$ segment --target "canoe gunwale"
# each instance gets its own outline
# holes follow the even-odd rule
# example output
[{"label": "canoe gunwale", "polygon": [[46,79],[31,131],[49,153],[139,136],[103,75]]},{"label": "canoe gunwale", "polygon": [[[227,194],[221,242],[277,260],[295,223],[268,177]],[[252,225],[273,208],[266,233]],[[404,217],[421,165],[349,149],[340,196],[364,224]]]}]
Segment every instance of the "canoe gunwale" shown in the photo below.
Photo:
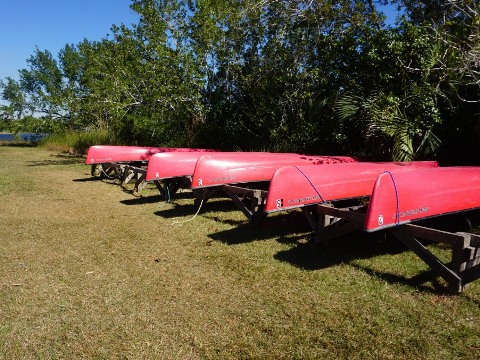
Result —
[{"label": "canoe gunwale", "polygon": [[329,164],[318,166],[288,166],[280,168],[273,174],[269,190],[270,192],[266,206],[267,213],[297,208],[304,206],[351,199],[370,197],[376,180],[380,174],[391,171],[410,172],[419,169],[434,168],[438,167],[438,163],[434,161],[414,161],[412,162],[385,162],[379,163],[365,162]]},{"label": "canoe gunwale", "polygon": [[[269,181],[264,179],[260,179],[258,180],[240,181],[236,182],[222,183],[207,185],[200,185],[193,186],[193,183],[192,185],[192,189],[198,189],[198,190],[210,188],[208,189],[216,189],[221,190],[223,186],[241,187],[239,186],[242,185],[247,185],[247,186],[250,184],[254,185],[264,183],[269,183]],[[243,188],[248,189],[248,187]]]},{"label": "canoe gunwale", "polygon": [[401,221],[395,224],[390,224],[382,226],[379,226],[373,229],[364,229],[365,232],[369,233],[373,233],[379,231],[386,230],[398,227],[400,226],[412,224],[418,221],[420,221],[428,219],[433,219],[456,214],[473,211],[480,210],[480,207],[474,207],[472,208],[468,208],[460,210],[447,212],[440,214],[439,214],[432,216],[420,217],[413,220],[411,220]]},{"label": "canoe gunwale", "polygon": [[273,213],[281,211],[285,211],[304,208],[306,207],[315,206],[327,205],[333,203],[352,200],[358,200],[367,199],[371,196],[367,195],[363,196],[357,196],[351,197],[339,198],[332,200],[325,201],[323,202],[321,201],[309,203],[302,203],[295,205],[285,207],[285,206],[278,208],[277,208],[270,210],[266,210],[264,211],[268,214]]}]

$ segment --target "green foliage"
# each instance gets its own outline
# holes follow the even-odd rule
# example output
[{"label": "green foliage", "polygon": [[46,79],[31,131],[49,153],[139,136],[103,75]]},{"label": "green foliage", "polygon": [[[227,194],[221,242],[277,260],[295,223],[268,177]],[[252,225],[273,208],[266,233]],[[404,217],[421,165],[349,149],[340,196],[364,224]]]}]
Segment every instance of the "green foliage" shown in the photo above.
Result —
[{"label": "green foliage", "polygon": [[[376,141],[384,135],[391,140],[389,148],[377,149],[378,157],[386,159],[390,158],[396,161],[407,161],[430,156],[440,147],[440,140],[433,132],[433,127],[442,122],[433,95],[426,89],[418,88],[416,84],[412,84],[401,98],[391,93],[387,94],[380,91],[366,98],[352,95],[344,95],[337,101],[336,106],[338,115],[342,121],[348,121],[357,116],[363,121],[367,130],[366,136]],[[386,153],[381,154],[381,150]]]},{"label": "green foliage", "polygon": [[[475,77],[476,70],[468,69],[462,59],[466,56],[453,41],[453,34],[448,32],[455,18],[449,20],[449,25],[442,29],[442,24],[416,26],[414,21],[404,20],[395,28],[377,33],[372,43],[363,50],[361,80],[351,87],[343,91],[336,103],[336,111],[342,122],[359,124],[365,137],[365,146],[375,147],[376,156],[383,159],[408,160],[429,157],[438,152],[444,142],[448,143],[451,137],[446,130],[445,123],[456,117],[457,111],[462,108],[470,112],[474,112],[476,102],[480,100],[478,85],[470,86],[469,97],[476,100],[472,102],[465,102],[460,95],[467,85],[466,74],[471,73]],[[471,129],[473,124],[468,118],[456,118],[459,127]],[[472,39],[461,36],[463,41],[472,46]]]},{"label": "green foliage", "polygon": [[22,117],[25,111],[25,101],[24,94],[20,85],[20,84],[13,79],[9,77],[5,81],[0,81],[0,88],[2,88],[2,98],[9,104],[0,106],[0,112],[2,120],[9,121],[14,119],[18,119]]},{"label": "green foliage", "polygon": [[116,144],[115,140],[109,132],[105,131],[88,131],[76,132],[71,131],[67,132],[57,132],[41,140],[39,145],[49,148],[61,149],[67,152],[78,154],[86,154],[90,146],[102,144]]},{"label": "green foliage", "polygon": [[62,129],[57,122],[45,117],[39,118],[29,115],[17,120],[6,120],[0,121],[0,130],[15,134],[23,133],[44,134],[50,134],[59,131]]}]

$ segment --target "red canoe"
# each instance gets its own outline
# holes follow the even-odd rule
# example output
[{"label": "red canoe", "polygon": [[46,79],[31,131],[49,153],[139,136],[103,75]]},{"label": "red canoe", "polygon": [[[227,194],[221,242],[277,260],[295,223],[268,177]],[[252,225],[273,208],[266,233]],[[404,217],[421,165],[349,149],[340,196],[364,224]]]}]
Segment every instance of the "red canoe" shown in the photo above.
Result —
[{"label": "red canoe", "polygon": [[376,181],[369,204],[365,221],[365,230],[373,231],[431,217],[480,208],[480,167],[446,167],[433,169],[420,169],[410,172],[389,171],[380,175]]},{"label": "red canoe", "polygon": [[95,145],[89,148],[85,164],[90,165],[110,163],[119,163],[139,161],[148,161],[152,155],[159,153],[172,152],[203,152],[214,151],[214,150],[182,148],[165,148],[149,147],[127,146],[96,145]]},{"label": "red canoe", "polygon": [[313,156],[288,153],[256,153],[240,152],[238,153],[229,153],[209,154],[200,157],[196,164],[192,180],[192,188],[201,188],[231,184],[270,181],[272,176],[277,169],[284,166],[301,165],[310,165],[327,164],[349,162],[355,162],[354,158],[342,156]]},{"label": "red canoe", "polygon": [[274,212],[323,202],[370,196],[376,179],[383,171],[401,169],[400,171],[410,170],[425,167],[429,168],[439,166],[436,161],[418,161],[416,162],[396,162],[376,163],[366,162],[335,164],[316,166],[303,166],[283,167],[277,170],[271,180],[266,201],[265,212]]},{"label": "red canoe", "polygon": [[146,174],[146,181],[172,179],[182,177],[190,177],[193,175],[196,163],[200,156],[205,155],[205,151],[194,151],[190,152],[167,152],[154,154],[149,161]]}]

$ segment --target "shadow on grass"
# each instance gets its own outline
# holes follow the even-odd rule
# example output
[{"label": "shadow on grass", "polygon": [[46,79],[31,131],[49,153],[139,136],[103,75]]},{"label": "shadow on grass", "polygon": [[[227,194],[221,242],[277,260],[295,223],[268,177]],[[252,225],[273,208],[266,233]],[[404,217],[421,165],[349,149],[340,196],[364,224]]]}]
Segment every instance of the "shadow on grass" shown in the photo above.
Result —
[{"label": "shadow on grass", "polygon": [[[192,197],[190,201],[186,204],[179,204],[175,202],[175,199],[168,204],[168,208],[162,209],[155,212],[156,215],[161,216],[167,218],[172,218],[184,216],[192,216],[197,213],[198,209],[198,205],[194,203],[194,198]],[[208,214],[204,215],[205,213],[216,212],[225,212],[236,211],[238,210],[233,202],[229,199],[218,199],[214,201],[203,202],[201,209],[199,213],[206,217],[210,216]]]},{"label": "shadow on grass", "polygon": [[229,245],[234,245],[269,239],[276,238],[278,242],[292,244],[311,236],[311,229],[308,224],[302,213],[298,212],[291,212],[265,218],[261,223],[250,223],[246,218],[242,221],[221,220],[217,217],[211,217],[212,220],[238,226],[232,229],[222,231],[207,235],[212,239]]},{"label": "shadow on grass", "polygon": [[52,166],[65,165],[69,165],[78,164],[79,162],[78,160],[68,159],[64,159],[60,160],[51,160],[35,161],[28,164],[28,166]]},{"label": "shadow on grass", "polygon": [[71,180],[74,182],[92,182],[99,181],[103,180],[99,177],[89,176],[91,177],[75,179]]},{"label": "shadow on grass", "polygon": [[[356,264],[349,264],[353,267],[360,270],[373,277],[376,277],[393,284],[396,283],[407,285],[420,291],[431,293],[436,295],[457,297],[459,294],[452,294],[444,282],[439,282],[440,276],[431,269],[430,268],[420,272],[416,275],[410,278],[390,273],[380,271]],[[467,287],[466,291],[461,294],[466,300],[480,307],[480,301],[469,296]],[[421,259],[416,259],[421,263]],[[392,271],[396,270],[393,267]]]},{"label": "shadow on grass", "polygon": [[[373,234],[359,232],[330,241],[326,244],[315,244],[311,242],[304,244],[298,244],[290,249],[276,253],[273,258],[289,263],[296,267],[306,270],[314,271],[345,263],[364,272],[370,276],[379,278],[391,284],[403,284],[421,291],[441,295],[452,295],[444,281],[440,281],[440,276],[430,268],[420,272],[414,276],[410,277],[394,274],[396,265],[392,265],[391,272],[379,271],[366,266],[355,263],[355,260],[367,259],[389,254],[393,255],[402,253],[410,250],[402,243],[391,235],[385,232],[380,232]],[[480,304],[476,299],[470,298],[466,294],[468,300],[475,303]],[[420,258],[415,258],[419,263],[423,263]]]},{"label": "shadow on grass", "polygon": [[30,142],[18,141],[19,142],[13,141],[0,141],[0,146],[13,147],[27,148],[36,147],[38,146],[38,143],[34,142]]},{"label": "shadow on grass", "polygon": [[[379,278],[389,283],[397,283],[406,285],[417,289],[420,291],[434,293],[438,295],[453,295],[448,290],[448,288],[439,281],[439,277],[433,270],[429,269],[425,270],[410,278],[394,274],[379,271],[363,266],[356,264],[349,264],[353,267],[364,272],[370,276]],[[431,286],[425,285],[430,282]],[[422,261],[419,258],[418,261]]]},{"label": "shadow on grass", "polygon": [[[431,269],[425,270],[410,278],[394,274],[379,271],[356,264],[349,264],[353,267],[360,270],[373,277],[376,277],[393,284],[396,283],[407,285],[420,291],[430,293],[435,295],[457,297],[460,295],[451,293],[445,283],[439,281],[440,276]],[[463,296],[466,300],[480,307],[480,301],[469,296],[468,289],[464,292],[459,296]],[[396,269],[392,268],[393,272]],[[419,258],[418,261],[422,261]]]},{"label": "shadow on grass", "polygon": [[356,232],[347,236],[328,241],[328,244],[316,244],[312,242],[304,244],[298,244],[290,249],[280,252],[275,255],[276,259],[306,270],[317,270],[339,264],[344,263],[349,263],[353,260],[369,258],[381,255],[390,254],[396,254],[405,251],[406,247],[398,241],[383,234],[379,233],[372,236],[360,232]]},{"label": "shadow on grass", "polygon": [[[399,241],[390,236],[380,233],[374,235],[358,232],[348,236],[329,241],[328,244],[315,244],[313,243],[299,244],[288,250],[277,253],[274,258],[283,262],[286,262],[304,270],[316,271],[344,263],[349,264],[353,267],[366,273],[370,276],[379,278],[392,284],[397,283],[404,284],[417,289],[420,291],[438,294],[448,294],[448,289],[438,281],[438,276],[431,270],[425,270],[413,277],[409,278],[391,273],[381,272],[365,266],[354,263],[354,260],[373,258],[377,256],[389,254],[398,254],[409,250]],[[391,271],[396,271],[393,266]]]},{"label": "shadow on grass", "polygon": [[[156,203],[160,203],[164,202],[163,197],[160,195],[151,195],[153,196],[137,197],[131,199],[123,200],[119,202],[125,205],[131,206],[132,205],[138,205]],[[131,194],[131,191],[125,191],[127,192]]]},{"label": "shadow on grass", "polygon": [[41,166],[64,165],[68,165],[79,164],[85,161],[83,156],[76,155],[60,154],[56,154],[51,156],[57,159],[44,160],[40,161],[30,161],[27,166]]},{"label": "shadow on grass", "polygon": [[[137,179],[131,179],[128,184],[123,184],[120,178],[114,175],[112,176],[100,175],[102,176],[92,176],[92,178],[96,179],[115,186],[119,186],[124,193],[132,195],[136,198],[152,197],[156,197],[160,196],[160,193],[156,187],[151,183],[147,183],[147,187],[138,192],[134,192],[134,184]],[[193,202],[194,197],[192,193],[188,191],[182,191],[174,194],[171,199],[172,200],[192,199]],[[146,203],[141,201],[135,201],[130,202],[126,202],[127,205],[132,205]],[[83,179],[79,179],[73,180],[81,182],[94,181],[87,178]],[[151,191],[153,191],[157,194],[153,195],[152,196]]]},{"label": "shadow on grass", "polygon": [[[136,193],[133,189],[125,187],[125,185],[120,184],[116,184],[122,187],[123,192],[132,195],[137,199],[145,198],[149,198],[153,197],[157,200],[143,202],[139,200],[135,202],[135,199],[122,201],[120,202],[126,205],[138,205],[143,203],[160,202],[167,202],[160,193],[159,191],[154,195],[145,193],[149,190],[157,190],[154,188],[150,189],[146,189]],[[191,198],[192,204],[194,200],[193,193],[183,192],[174,195],[169,202],[177,200],[187,200]]]},{"label": "shadow on grass", "polygon": [[192,202],[193,203],[195,198],[192,192],[190,191],[185,191],[176,193],[173,196],[172,195],[170,201],[183,200],[185,200],[190,199]]}]

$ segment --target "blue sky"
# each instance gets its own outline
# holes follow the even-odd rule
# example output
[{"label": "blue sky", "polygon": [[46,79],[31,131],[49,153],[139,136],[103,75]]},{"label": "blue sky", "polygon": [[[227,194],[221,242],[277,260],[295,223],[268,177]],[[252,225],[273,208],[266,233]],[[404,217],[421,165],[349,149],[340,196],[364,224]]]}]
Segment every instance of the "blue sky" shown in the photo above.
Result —
[{"label": "blue sky", "polygon": [[66,44],[77,44],[85,38],[89,40],[100,40],[110,33],[110,29],[113,24],[118,25],[122,23],[129,25],[137,22],[138,16],[129,7],[131,0],[0,0],[0,81],[8,76],[18,79],[18,70],[27,67],[26,59],[32,55],[37,47],[41,50],[49,50],[55,57]]},{"label": "blue sky", "polygon": [[59,51],[67,44],[77,44],[85,38],[89,40],[100,40],[108,34],[112,25],[137,23],[138,17],[129,7],[131,0],[0,0],[0,81],[9,76],[18,80],[18,70],[27,67],[26,61],[34,52],[37,46],[40,50],[48,50],[56,57]]}]

